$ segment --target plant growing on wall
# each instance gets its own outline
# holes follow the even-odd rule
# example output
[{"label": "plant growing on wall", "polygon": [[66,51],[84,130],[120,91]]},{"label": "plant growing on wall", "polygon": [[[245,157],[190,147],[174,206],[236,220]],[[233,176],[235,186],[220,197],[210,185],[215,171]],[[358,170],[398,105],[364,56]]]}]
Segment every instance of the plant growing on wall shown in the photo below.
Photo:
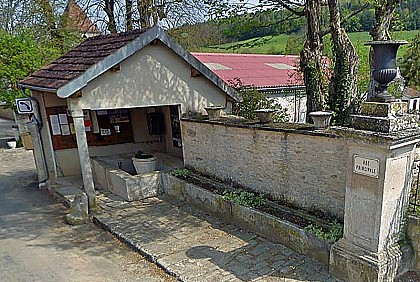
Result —
[{"label": "plant growing on wall", "polygon": [[230,81],[231,86],[233,86],[239,93],[242,99],[242,102],[237,102],[234,104],[233,111],[234,114],[243,117],[247,119],[253,120],[257,118],[255,110],[260,109],[271,109],[275,110],[273,117],[273,122],[287,122],[288,120],[287,110],[282,107],[279,102],[272,98],[267,97],[268,94],[262,93],[255,88],[249,87],[244,87],[239,79],[235,79],[235,81]]},{"label": "plant growing on wall", "polygon": [[237,204],[248,207],[256,207],[263,206],[265,203],[264,194],[260,193],[256,193],[244,191],[245,190],[237,189],[239,190],[229,191],[224,191],[222,197],[225,200],[230,201]]},{"label": "plant growing on wall", "polygon": [[305,227],[304,229],[309,232],[313,234],[317,237],[323,240],[325,240],[331,243],[333,243],[339,240],[343,235],[343,225],[337,222],[333,222],[335,223],[332,223],[329,229],[327,230],[315,224],[311,224]]},{"label": "plant growing on wall", "polygon": [[155,155],[147,154],[145,153],[139,150],[140,151],[138,151],[134,154],[134,158],[139,159],[147,159],[155,157],[153,156]]},{"label": "plant growing on wall", "polygon": [[171,175],[172,175],[179,178],[183,178],[183,179],[187,178],[190,173],[191,172],[187,169],[183,168],[176,168],[178,169],[174,169],[171,173]]}]

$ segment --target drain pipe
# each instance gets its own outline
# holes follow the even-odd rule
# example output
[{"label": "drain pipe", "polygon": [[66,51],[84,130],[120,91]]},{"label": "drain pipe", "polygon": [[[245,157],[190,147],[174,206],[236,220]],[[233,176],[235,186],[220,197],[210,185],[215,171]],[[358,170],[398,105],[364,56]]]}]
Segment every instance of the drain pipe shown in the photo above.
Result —
[{"label": "drain pipe", "polygon": [[25,131],[29,132],[32,137],[33,147],[33,151],[38,177],[38,185],[39,189],[47,187],[47,182],[49,178],[49,173],[47,167],[41,132],[42,126],[41,116],[38,101],[32,97],[27,98],[31,100],[34,110],[33,116],[30,116],[30,121],[24,124]]}]

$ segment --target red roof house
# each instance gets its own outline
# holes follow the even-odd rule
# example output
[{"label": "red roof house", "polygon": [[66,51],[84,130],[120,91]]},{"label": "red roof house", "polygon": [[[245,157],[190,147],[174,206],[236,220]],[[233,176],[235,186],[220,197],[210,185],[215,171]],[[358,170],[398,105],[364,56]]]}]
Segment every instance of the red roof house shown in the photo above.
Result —
[{"label": "red roof house", "polygon": [[272,55],[250,54],[209,53],[192,53],[195,57],[203,63],[226,82],[232,84],[235,80],[240,79],[242,85],[249,86],[254,86],[258,88],[269,88],[281,86],[292,86],[303,85],[303,81],[300,75],[296,71],[296,67],[299,62],[299,57],[291,55]]},{"label": "red roof house", "polygon": [[237,86],[238,79],[242,86],[247,86],[256,87],[260,92],[265,93],[270,97],[275,99],[283,108],[287,109],[289,116],[289,121],[298,122],[305,122],[306,118],[306,94],[302,74],[296,71],[299,63],[299,57],[291,55],[273,55],[251,54],[208,53],[192,53],[195,57],[205,65],[220,78],[233,87]]}]

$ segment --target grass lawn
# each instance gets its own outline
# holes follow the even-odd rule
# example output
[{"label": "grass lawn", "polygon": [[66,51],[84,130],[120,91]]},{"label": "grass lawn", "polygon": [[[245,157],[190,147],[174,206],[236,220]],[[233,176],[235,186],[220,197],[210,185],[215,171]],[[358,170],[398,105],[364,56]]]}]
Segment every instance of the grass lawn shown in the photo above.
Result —
[{"label": "grass lawn", "polygon": [[[244,53],[267,54],[285,54],[286,45],[289,35],[281,34],[281,35],[261,37],[232,43],[206,47],[199,50],[201,52],[210,52],[233,53]],[[364,58],[367,54],[370,47],[364,45],[365,42],[372,40],[367,32],[356,32],[354,33],[349,33],[350,38],[357,50],[359,55]],[[411,41],[419,31],[415,30],[413,31],[407,31],[393,32],[391,35],[394,40],[404,40]],[[325,51],[328,55],[331,51],[329,36],[324,37]],[[398,54],[400,58],[406,51],[406,45],[400,48]],[[300,50],[296,49],[293,53],[298,54]]]}]

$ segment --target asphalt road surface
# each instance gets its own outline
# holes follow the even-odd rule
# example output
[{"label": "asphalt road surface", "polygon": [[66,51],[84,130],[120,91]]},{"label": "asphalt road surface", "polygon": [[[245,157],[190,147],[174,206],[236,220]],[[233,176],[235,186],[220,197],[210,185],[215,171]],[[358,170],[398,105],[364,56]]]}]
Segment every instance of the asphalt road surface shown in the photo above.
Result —
[{"label": "asphalt road surface", "polygon": [[41,191],[37,189],[32,153],[23,149],[8,150],[0,149],[0,282],[31,281],[153,281],[177,281],[172,277],[167,275],[153,264],[118,241],[109,234],[91,223],[80,226],[69,226],[63,221],[67,210],[50,197],[46,191]]}]

